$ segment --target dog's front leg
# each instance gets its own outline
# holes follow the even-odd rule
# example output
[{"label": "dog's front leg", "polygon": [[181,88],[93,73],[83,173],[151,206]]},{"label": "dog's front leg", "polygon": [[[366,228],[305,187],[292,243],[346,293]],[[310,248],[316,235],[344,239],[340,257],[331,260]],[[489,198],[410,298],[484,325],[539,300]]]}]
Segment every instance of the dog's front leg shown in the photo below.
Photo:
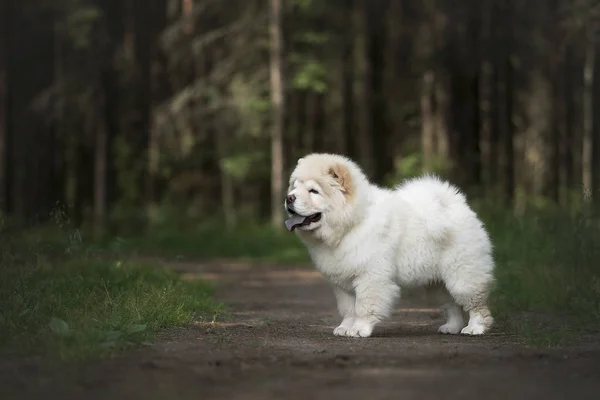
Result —
[{"label": "dog's front leg", "polygon": [[393,281],[382,278],[369,277],[356,281],[356,286],[355,317],[353,326],[346,332],[346,336],[357,337],[370,337],[376,324],[389,317],[393,307],[400,294],[399,288]]},{"label": "dog's front leg", "polygon": [[337,303],[339,313],[343,319],[340,325],[334,329],[333,334],[337,336],[346,336],[349,329],[354,325],[355,319],[355,297],[354,293],[349,292],[334,284],[333,288]]}]

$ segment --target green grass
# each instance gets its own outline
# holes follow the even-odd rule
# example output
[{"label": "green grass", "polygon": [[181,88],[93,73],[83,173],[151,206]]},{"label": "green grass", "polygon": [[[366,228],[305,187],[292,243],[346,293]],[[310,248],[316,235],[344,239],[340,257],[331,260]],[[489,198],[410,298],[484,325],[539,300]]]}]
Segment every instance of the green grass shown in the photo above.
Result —
[{"label": "green grass", "polygon": [[54,241],[47,241],[48,234],[19,235],[9,242],[5,240],[0,247],[0,347],[0,353],[10,356],[35,354],[55,358],[74,360],[107,355],[119,350],[145,344],[154,339],[159,332],[172,327],[187,325],[198,319],[211,320],[220,307],[211,299],[211,287],[203,281],[183,281],[173,272],[151,265],[130,261],[125,257],[110,257],[105,253],[75,245],[64,246],[73,239],[58,235],[50,236]]},{"label": "green grass", "polygon": [[486,210],[481,213],[491,234],[495,249],[497,283],[491,300],[492,308],[500,329],[506,332],[516,334],[525,339],[527,343],[538,346],[554,346],[568,343],[586,334],[600,334],[600,245],[600,219],[581,213],[574,215],[561,210],[547,211],[537,211],[522,217],[517,217],[508,212]]}]

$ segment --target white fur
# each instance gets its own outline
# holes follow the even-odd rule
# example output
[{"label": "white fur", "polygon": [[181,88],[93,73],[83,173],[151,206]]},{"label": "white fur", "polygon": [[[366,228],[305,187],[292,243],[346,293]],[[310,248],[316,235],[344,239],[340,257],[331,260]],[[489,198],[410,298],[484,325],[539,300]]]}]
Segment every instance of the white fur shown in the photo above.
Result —
[{"label": "white fur", "polygon": [[[331,284],[343,319],[333,333],[338,336],[369,337],[377,323],[389,317],[402,288],[426,287],[442,301],[448,321],[438,329],[440,333],[478,335],[487,331],[494,322],[486,303],[493,279],[494,262],[492,255],[492,246],[485,228],[457,188],[433,176],[425,176],[407,181],[392,190],[381,188],[370,183],[357,165],[343,156],[330,154],[312,154],[300,159],[291,177],[288,193],[296,196],[295,211],[303,216],[321,212],[322,220],[295,231],[307,246],[315,266]],[[349,170],[353,187],[352,193],[347,197],[327,171],[334,164],[342,164]],[[469,314],[468,326],[464,325],[463,310]],[[324,194],[324,184],[334,189]],[[319,194],[310,193],[315,187]]]}]

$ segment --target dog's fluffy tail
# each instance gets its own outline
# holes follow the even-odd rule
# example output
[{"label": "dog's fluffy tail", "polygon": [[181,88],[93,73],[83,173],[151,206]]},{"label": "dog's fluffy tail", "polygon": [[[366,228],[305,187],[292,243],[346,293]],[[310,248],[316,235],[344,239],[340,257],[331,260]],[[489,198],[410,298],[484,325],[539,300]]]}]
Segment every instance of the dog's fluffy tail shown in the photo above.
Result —
[{"label": "dog's fluffy tail", "polygon": [[439,218],[447,214],[453,206],[459,205],[461,208],[467,204],[466,196],[455,186],[445,181],[434,175],[426,175],[421,177],[411,179],[401,184],[398,188],[403,193],[403,197],[415,205],[413,212],[418,213],[426,224],[429,235],[436,240],[441,241],[445,240],[449,232],[449,220],[443,217]]},{"label": "dog's fluffy tail", "polygon": [[464,204],[468,203],[466,197],[457,187],[435,175],[431,174],[429,174],[419,177],[410,179],[401,184],[399,188],[406,190],[413,191],[417,194],[429,195],[429,196],[433,195],[439,199],[441,205],[445,207],[459,203]]}]

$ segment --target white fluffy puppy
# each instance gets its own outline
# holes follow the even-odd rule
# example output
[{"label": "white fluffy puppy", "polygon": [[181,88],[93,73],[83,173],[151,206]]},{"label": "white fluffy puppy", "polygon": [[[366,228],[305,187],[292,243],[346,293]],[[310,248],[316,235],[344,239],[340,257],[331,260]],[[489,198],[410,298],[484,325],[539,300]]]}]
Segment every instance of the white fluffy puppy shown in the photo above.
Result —
[{"label": "white fluffy puppy", "polygon": [[[493,325],[493,319],[486,303],[493,279],[494,264],[491,244],[485,228],[457,188],[435,177],[427,176],[410,180],[391,191],[371,184],[358,166],[346,157],[330,154],[311,154],[299,160],[290,178],[285,207],[290,217],[286,222],[287,229],[297,233],[307,247],[315,266],[332,285],[343,321],[333,332],[337,336],[369,337],[377,323],[389,317],[402,288],[426,287],[444,298],[443,305],[448,321],[438,329],[441,333],[481,335]],[[469,313],[469,322],[465,327],[462,309]]]}]

